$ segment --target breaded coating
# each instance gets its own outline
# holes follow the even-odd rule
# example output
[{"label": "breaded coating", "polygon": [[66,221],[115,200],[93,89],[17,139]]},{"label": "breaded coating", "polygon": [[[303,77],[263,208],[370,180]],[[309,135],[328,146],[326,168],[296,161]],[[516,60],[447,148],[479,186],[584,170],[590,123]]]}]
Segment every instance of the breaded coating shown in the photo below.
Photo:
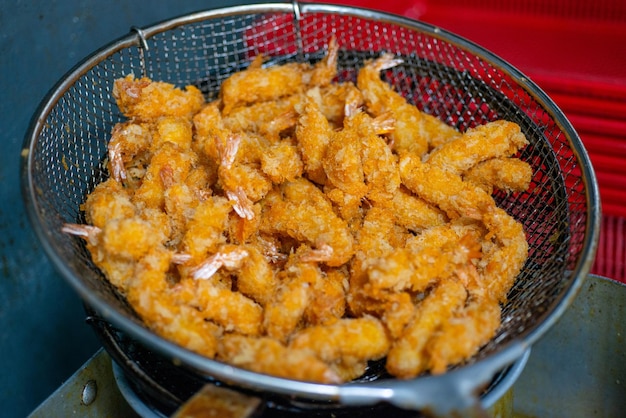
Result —
[{"label": "breaded coating", "polygon": [[396,222],[407,229],[416,233],[433,226],[437,226],[443,224],[447,221],[447,216],[437,206],[430,204],[426,201],[403,188],[399,188],[393,195],[391,201],[391,205]]},{"label": "breaded coating", "polygon": [[222,83],[220,90],[220,98],[223,104],[223,113],[227,115],[238,106],[245,106],[257,102],[270,101],[302,92],[306,89],[315,86],[323,86],[330,83],[336,74],[337,46],[336,42],[330,42],[328,52],[325,58],[315,65],[299,63],[288,63],[283,65],[266,67],[256,66],[251,66],[245,70],[234,73]]},{"label": "breaded coating", "polygon": [[260,373],[299,380],[323,383],[339,383],[340,379],[328,364],[319,359],[308,351],[289,348],[273,338],[267,337],[253,338],[235,334],[226,334],[220,339],[218,351],[218,358],[233,365]]},{"label": "breaded coating", "polygon": [[112,94],[120,110],[127,118],[139,121],[150,121],[163,116],[190,118],[199,111],[205,101],[204,97],[197,87],[189,85],[183,90],[177,88],[171,84],[159,81],[153,81],[146,77],[137,79],[131,74],[115,81]]},{"label": "breaded coating", "polygon": [[429,363],[428,368],[434,374],[444,373],[450,365],[458,364],[475,354],[477,350],[489,341],[500,325],[500,307],[497,302],[489,299],[474,299],[469,302],[468,306],[458,311],[436,331],[426,344],[425,351]]},{"label": "breaded coating", "polygon": [[346,289],[348,285],[348,273],[339,269],[330,269],[320,280],[316,280],[310,289],[311,297],[309,303],[305,309],[304,318],[307,325],[326,325],[331,324],[344,317],[346,310]]},{"label": "breaded coating", "polygon": [[447,142],[429,153],[425,160],[431,166],[440,168],[455,174],[461,174],[481,162],[494,158],[509,157],[513,155],[521,148],[529,143],[516,123],[500,120],[484,124],[468,130],[457,139]]},{"label": "breaded coating", "polygon": [[429,359],[425,352],[425,348],[432,334],[442,327],[454,314],[456,310],[462,308],[467,298],[467,292],[462,284],[454,280],[440,282],[425,298],[417,307],[414,316],[403,332],[401,336],[393,342],[388,353],[386,365],[387,370],[395,376],[402,378],[415,377],[427,369]]},{"label": "breaded coating", "polygon": [[295,262],[279,273],[277,279],[278,284],[274,295],[269,301],[265,308],[263,323],[267,335],[282,342],[286,342],[290,336],[302,323],[305,311],[311,299],[309,288],[322,279],[322,273],[317,266],[310,263],[299,263]]},{"label": "breaded coating", "polygon": [[519,192],[527,190],[530,186],[533,174],[531,166],[526,162],[516,158],[493,158],[477,164],[466,171],[463,175],[464,180],[474,184],[485,190],[488,194],[492,194],[495,189],[510,193],[513,192]]},{"label": "breaded coating", "polygon": [[389,341],[385,329],[379,320],[370,316],[366,316],[359,318],[348,318],[342,319],[330,325],[319,325],[309,327],[298,332],[290,339],[289,347],[313,352],[319,358],[330,363],[336,362],[343,358],[347,358],[359,360],[376,360],[382,358],[387,352],[389,348]]},{"label": "breaded coating", "polygon": [[327,247],[331,250],[325,263],[330,266],[338,266],[347,262],[353,254],[353,238],[345,222],[334,214],[330,202],[319,189],[306,179],[302,178],[295,181],[282,184],[279,190],[273,190],[264,201],[263,220],[260,230],[268,234],[275,234],[286,235],[297,240],[305,242],[312,247],[319,249]]},{"label": "breaded coating", "polygon": [[305,94],[299,115],[295,133],[299,150],[302,156],[305,171],[310,180],[319,184],[325,184],[326,180],[326,175],[322,163],[333,131],[329,122],[322,112],[316,98],[316,93],[319,97],[319,90],[312,89]]},{"label": "breaded coating", "polygon": [[408,152],[421,156],[425,155],[431,147],[430,143],[445,143],[461,135],[456,130],[438,119],[421,111],[409,103],[387,83],[381,79],[381,71],[400,65],[403,61],[391,54],[383,54],[381,57],[368,63],[360,69],[357,79],[357,86],[361,91],[370,112],[377,116],[390,111],[396,121],[396,126],[390,137],[393,142],[394,149],[401,155]]},{"label": "breaded coating", "polygon": [[429,164],[421,162],[420,158],[412,154],[406,154],[399,162],[401,177],[404,185],[421,198],[444,211],[448,217],[452,219],[463,216],[480,218],[487,209],[495,206],[493,199],[483,190],[472,184],[463,181],[459,175]]},{"label": "breaded coating", "polygon": [[266,66],[262,55],[251,60],[249,67],[223,80],[218,99],[208,102],[193,85],[181,89],[166,82],[128,76],[115,82],[112,94],[126,120],[114,126],[108,146],[108,178],[94,187],[81,205],[85,224],[65,223],[61,231],[82,239],[94,262],[152,332],[198,354],[252,371],[302,381],[337,384],[361,377],[371,362],[385,358],[386,373],[405,380],[427,373],[441,373],[468,360],[495,336],[501,320],[500,304],[504,303],[529,255],[524,225],[495,203],[500,193],[522,192],[532,185],[532,166],[522,159],[528,142],[518,124],[498,119],[462,132],[410,104],[391,84],[402,74],[402,61],[389,53],[367,62],[358,72],[356,82],[337,81],[338,44],[332,37],[324,57],[317,62]]}]

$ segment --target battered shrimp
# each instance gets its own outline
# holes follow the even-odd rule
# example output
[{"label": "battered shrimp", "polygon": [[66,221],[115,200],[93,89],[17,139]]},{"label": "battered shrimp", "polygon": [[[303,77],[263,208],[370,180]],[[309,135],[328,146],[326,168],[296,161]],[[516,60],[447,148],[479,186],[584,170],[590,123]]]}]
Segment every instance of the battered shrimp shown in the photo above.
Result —
[{"label": "battered shrimp", "polygon": [[235,132],[246,132],[258,134],[273,142],[280,140],[282,131],[287,131],[294,127],[297,121],[297,114],[294,107],[300,102],[301,98],[300,94],[294,94],[280,99],[267,102],[253,103],[248,106],[243,106],[235,108],[227,115],[223,119],[224,127],[229,130]]},{"label": "battered shrimp", "polygon": [[110,220],[128,218],[136,215],[137,209],[131,201],[131,196],[126,188],[120,183],[112,178],[109,178],[96,186],[92,192],[87,197],[86,202],[80,207],[84,212],[87,223],[99,229],[103,229]]},{"label": "battered shrimp", "polygon": [[[400,184],[400,179],[395,159],[385,142],[379,135],[393,130],[394,120],[386,114],[374,119],[359,110],[347,110],[343,129],[331,133],[330,140],[326,148],[322,165],[330,184],[346,193],[359,199],[370,193],[370,198],[377,201],[384,201],[390,198]],[[351,101],[347,101],[345,106],[350,107]]]},{"label": "battered shrimp", "polygon": [[348,318],[342,319],[330,325],[325,325],[312,326],[297,332],[290,340],[288,347],[310,351],[327,363],[339,362],[341,358],[348,358],[354,360],[376,360],[385,356],[389,348],[389,340],[383,326],[379,320],[370,316],[365,316],[360,318]]},{"label": "battered shrimp", "polygon": [[268,146],[261,157],[261,171],[275,184],[279,184],[286,181],[292,181],[301,176],[304,170],[304,165],[300,156],[297,146],[293,145],[290,141],[284,140]]},{"label": "battered shrimp", "polygon": [[338,128],[343,126],[343,120],[347,113],[346,109],[347,103],[351,109],[358,109],[364,107],[364,100],[363,96],[354,83],[350,82],[343,82],[339,83],[333,83],[320,88],[314,88],[308,91],[318,89],[314,96],[321,112],[333,128]]},{"label": "battered shrimp", "polygon": [[402,63],[402,60],[391,54],[384,54],[376,60],[367,63],[360,70],[357,77],[357,87],[361,90],[369,111],[375,115],[379,115],[390,111],[396,121],[395,129],[390,135],[395,150],[401,155],[408,152],[421,156],[427,153],[430,148],[429,142],[447,142],[453,138],[458,137],[459,133],[455,129],[434,117],[423,112],[413,105],[407,102],[405,98],[394,90],[390,85],[381,79],[381,71],[392,68]]},{"label": "battered shrimp", "polygon": [[325,157],[322,163],[323,169],[330,183],[344,192],[353,196],[359,199],[365,196],[369,188],[365,183],[365,178],[361,156],[361,140],[356,129],[343,129],[332,133],[325,152]]},{"label": "battered shrimp", "polygon": [[358,230],[361,224],[364,212],[363,204],[364,199],[345,192],[338,188],[336,188],[331,185],[328,185],[323,188],[324,193],[332,203],[339,217],[346,221],[350,230],[354,233]]},{"label": "battered shrimp", "polygon": [[395,220],[392,212],[389,208],[382,206],[374,206],[369,210],[364,218],[362,226],[359,230],[357,235],[358,245],[357,249],[359,259],[365,261],[383,256],[392,252],[395,248],[390,239],[394,228]]},{"label": "battered shrimp", "polygon": [[302,178],[294,181],[283,183],[277,192],[273,190],[263,201],[263,220],[260,227],[260,231],[269,234],[276,234],[289,236],[299,241],[307,243],[314,248],[328,247],[332,250],[325,262],[328,266],[340,266],[349,260],[353,254],[353,238],[345,222],[334,214],[331,204],[320,190],[308,180]]},{"label": "battered shrimp", "polygon": [[230,220],[227,230],[228,230],[227,235],[231,243],[240,244],[252,243],[257,244],[259,248],[263,248],[263,246],[259,240],[255,239],[259,229],[261,212],[262,208],[260,203],[256,203],[251,206],[251,210],[253,214],[250,219],[240,217],[236,212],[231,213]]},{"label": "battered shrimp", "polygon": [[260,102],[272,100],[302,92],[307,88],[317,85],[326,85],[330,83],[336,74],[337,46],[336,42],[331,42],[328,46],[328,52],[325,58],[314,66],[304,63],[289,63],[278,66],[264,67],[255,66],[233,74],[223,82],[220,91],[220,97],[223,104],[222,113],[228,115],[236,106],[246,105],[256,102]]},{"label": "battered shrimp", "polygon": [[311,295],[310,301],[305,310],[304,315],[304,319],[308,325],[326,325],[331,324],[343,317],[346,311],[346,290],[348,286],[348,273],[339,269],[331,269],[319,280],[315,281],[309,290]]},{"label": "battered shrimp", "polygon": [[207,279],[213,276],[219,269],[223,267],[230,270],[240,269],[245,259],[249,256],[249,252],[244,247],[230,244],[226,244],[219,247],[218,251],[213,254],[200,264],[193,269],[193,279]]},{"label": "battered shrimp", "polygon": [[484,286],[493,299],[502,302],[506,301],[508,291],[512,286],[517,276],[521,270],[528,256],[528,242],[522,225],[502,209],[496,207],[485,214],[484,222],[496,244],[485,255],[481,263]]},{"label": "battered shrimp", "polygon": [[272,100],[298,93],[307,82],[303,79],[310,69],[309,64],[297,63],[290,63],[279,66],[273,66],[264,68],[254,67],[233,74],[222,83],[220,90],[220,98],[223,104],[222,113],[227,115],[238,106],[244,106],[252,103]]},{"label": "battered shrimp", "polygon": [[221,329],[213,323],[206,320],[204,315],[197,308],[182,303],[176,290],[169,285],[168,273],[171,265],[172,253],[163,249],[157,249],[143,257],[137,264],[132,280],[127,289],[126,296],[129,302],[148,327],[161,336],[186,348],[213,359],[216,353],[218,337],[221,333]]},{"label": "battered shrimp", "polygon": [[63,233],[79,237],[85,240],[87,249],[90,253],[94,262],[105,275],[110,284],[119,289],[122,294],[125,294],[129,283],[134,276],[136,261],[113,256],[103,249],[101,243],[102,229],[91,225],[86,225],[69,223],[64,225],[61,229]]},{"label": "battered shrimp", "polygon": [[463,174],[463,179],[479,186],[489,194],[492,194],[495,188],[509,193],[525,191],[529,188],[533,174],[531,166],[526,162],[516,158],[494,158],[475,165]]},{"label": "battered shrimp", "polygon": [[414,292],[421,292],[427,289],[433,282],[450,278],[469,263],[481,257],[480,242],[470,234],[459,235],[447,224],[426,231],[420,236],[419,243],[408,243],[405,248],[398,248],[385,256],[373,259],[367,262],[367,273],[369,282],[363,286],[375,293],[382,289],[392,289],[396,291],[410,290]]},{"label": "battered shrimp", "polygon": [[226,194],[230,200],[234,203],[233,208],[241,218],[251,219],[255,216],[252,207],[253,203],[262,199],[272,189],[272,182],[257,168],[248,164],[238,162],[237,157],[243,134],[230,134],[223,142],[223,138],[216,137],[216,146],[220,160],[220,164],[218,170],[218,179]]},{"label": "battered shrimp", "polygon": [[463,181],[460,176],[427,163],[422,163],[419,157],[413,154],[407,154],[401,158],[399,163],[401,179],[404,185],[413,192],[431,204],[440,208],[449,218],[453,219],[462,216],[472,217],[480,219],[486,210],[495,206],[494,199],[483,190],[472,184]]},{"label": "battered shrimp", "polygon": [[414,298],[409,292],[397,292],[391,293],[380,299],[381,303],[380,318],[388,331],[391,338],[395,340],[401,336],[405,328],[410,322],[415,315],[416,305]]},{"label": "battered shrimp", "polygon": [[197,206],[212,196],[212,191],[209,185],[213,182],[204,175],[205,171],[196,167],[189,174],[184,183],[176,183],[166,189],[163,196],[164,204],[164,211],[169,218],[172,229],[169,246],[177,247],[180,245],[186,230],[188,222],[193,216]]},{"label": "battered shrimp", "polygon": [[165,204],[164,194],[168,188],[177,183],[184,181],[196,162],[196,156],[194,152],[190,150],[185,152],[172,142],[166,142],[160,147],[153,154],[148,167],[140,185],[135,192],[133,196],[133,201],[146,207],[153,208],[163,209]]},{"label": "battered shrimp", "polygon": [[119,79],[114,82],[112,94],[121,112],[130,119],[137,121],[151,121],[163,116],[169,116],[190,118],[199,111],[205,102],[204,97],[199,89],[191,85],[186,86],[184,90],[178,89],[173,84],[157,81],[153,81],[146,77],[137,79],[131,74],[123,78]]},{"label": "battered shrimp", "polygon": [[213,196],[197,206],[189,222],[181,244],[183,251],[191,257],[191,264],[195,265],[205,260],[208,255],[216,253],[220,245],[226,243],[227,238],[225,233],[229,215],[232,210],[232,204],[225,197]]},{"label": "battered shrimp", "polygon": [[323,280],[322,273],[319,268],[311,263],[299,263],[294,257],[282,271],[278,273],[277,281],[278,285],[273,298],[269,302],[265,309],[263,322],[266,334],[282,342],[286,342],[290,335],[301,325],[306,308],[310,301],[311,295],[309,288],[314,287],[318,281]]},{"label": "battered shrimp", "polygon": [[210,280],[192,280],[188,279],[181,281],[178,286],[193,286],[192,294],[194,295],[191,305],[196,307],[200,311],[204,318],[213,322],[219,325],[226,331],[235,331],[244,335],[257,336],[262,334],[263,309],[259,304],[241,293],[222,286],[217,286]]},{"label": "battered shrimp", "polygon": [[[149,151],[152,140],[152,130],[150,124],[146,123],[137,123],[129,121],[114,125],[108,146],[109,168],[112,178],[119,182],[125,181],[128,179],[131,185],[136,185],[143,176],[143,170],[150,156]],[[129,179],[128,170],[132,174]]]},{"label": "battered shrimp", "polygon": [[[350,284],[347,299],[352,315],[359,316],[366,314],[370,314],[382,319],[392,336],[397,337],[412,315],[414,308],[411,296],[407,293],[400,292],[396,293],[372,286],[368,272],[372,260],[388,257],[397,250],[397,247],[403,247],[406,240],[406,236],[396,236],[393,214],[389,208],[374,206],[367,213],[357,234],[358,242],[357,251],[351,263]],[[402,264],[406,266],[411,263],[407,258]],[[402,254],[407,255],[404,251]]]},{"label": "battered shrimp", "polygon": [[141,217],[136,216],[129,218],[120,218],[109,221],[102,230],[100,238],[100,244],[109,257],[118,257],[130,261],[135,259],[139,259],[156,248],[164,244],[167,239],[167,228],[164,223],[156,221],[149,222]]},{"label": "battered shrimp", "polygon": [[169,142],[174,144],[180,149],[186,152],[190,150],[191,144],[193,139],[192,122],[190,118],[173,116],[165,116],[158,119],[154,125],[155,129],[150,146],[152,151],[159,149],[164,143]]},{"label": "battered shrimp", "polygon": [[321,111],[315,95],[319,95],[319,90],[311,89],[305,96],[299,111],[300,115],[296,127],[296,134],[297,143],[304,165],[304,169],[309,179],[319,184],[326,184],[326,176],[322,163],[332,134],[332,130],[328,121]]},{"label": "battered shrimp", "polygon": [[518,124],[502,120],[498,120],[470,129],[457,139],[447,142],[427,155],[425,159],[431,166],[443,169],[459,175],[481,162],[491,158],[508,157],[514,154],[520,149],[528,144],[526,137],[521,131]]},{"label": "battered shrimp", "polygon": [[438,207],[431,204],[409,192],[404,187],[399,187],[394,194],[390,203],[396,223],[404,227],[413,232],[420,232],[427,228],[444,224],[447,220],[447,216]]},{"label": "battered shrimp", "polygon": [[237,278],[236,285],[238,291],[252,299],[262,306],[266,306],[270,301],[274,294],[276,289],[276,274],[270,263],[257,247],[253,246],[246,246],[249,255],[244,262],[236,277]]},{"label": "battered shrimp", "polygon": [[414,317],[404,330],[401,336],[393,342],[387,356],[386,365],[387,370],[393,375],[400,378],[413,378],[427,369],[429,359],[424,350],[431,334],[439,329],[457,310],[463,306],[467,298],[467,292],[462,284],[454,280],[448,280],[439,283],[417,306]]},{"label": "battered shrimp", "polygon": [[448,366],[461,363],[465,359],[469,358],[491,339],[500,325],[501,308],[497,302],[489,299],[471,299],[466,307],[456,312],[454,316],[445,322],[441,326],[428,341],[425,348],[425,352],[428,359],[428,369],[434,374],[440,374],[445,372]]},{"label": "battered shrimp", "polygon": [[226,334],[221,338],[218,348],[218,359],[233,365],[257,372],[282,377],[312,382],[336,384],[342,381],[328,364],[319,359],[308,351],[292,349],[269,337],[252,338],[236,334]]},{"label": "battered shrimp", "polygon": [[395,121],[390,114],[384,114],[374,119],[359,111],[352,117],[348,117],[348,124],[355,124],[359,126],[358,130],[361,141],[361,159],[365,181],[368,187],[367,198],[375,204],[388,204],[400,187],[401,181],[396,157],[382,136],[394,131]]},{"label": "battered shrimp", "polygon": [[220,105],[219,101],[214,101],[203,106],[199,112],[195,114],[192,120],[195,131],[194,141],[192,145],[197,154],[205,156],[209,162],[215,162],[216,167],[220,159],[217,146],[226,142],[227,138],[230,133],[224,126],[223,119],[219,109]]}]

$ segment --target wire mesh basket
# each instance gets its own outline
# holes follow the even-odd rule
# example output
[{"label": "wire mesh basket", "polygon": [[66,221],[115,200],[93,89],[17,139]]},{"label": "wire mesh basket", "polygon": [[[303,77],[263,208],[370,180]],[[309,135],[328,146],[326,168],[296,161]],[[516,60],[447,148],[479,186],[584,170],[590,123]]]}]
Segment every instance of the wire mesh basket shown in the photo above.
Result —
[{"label": "wire mesh basket", "polygon": [[[475,391],[499,370],[515,361],[554,324],[575,296],[591,266],[597,245],[600,209],[596,180],[588,156],[572,126],[551,100],[519,71],[481,47],[433,26],[389,14],[351,7],[295,3],[251,5],[201,12],[176,18],[142,29],[134,28],[131,33],[96,51],[70,71],[49,93],[35,115],[25,140],[22,162],[24,196],[32,224],[53,264],[85,302],[117,328],[201,376],[221,379],[244,387],[315,400],[329,400],[347,405],[387,401],[402,407],[447,412],[468,407],[476,401]],[[530,143],[519,155],[532,166],[534,175],[528,192],[510,194],[495,192],[496,203],[524,225],[530,245],[528,259],[502,309],[502,324],[495,337],[466,364],[439,376],[426,376],[406,381],[373,376],[343,385],[323,385],[292,381],[242,370],[199,356],[161,338],[149,331],[95,266],[81,240],[60,232],[63,224],[82,220],[81,206],[87,194],[108,175],[104,165],[112,126],[124,119],[111,95],[114,80],[131,73],[184,86],[190,84],[198,86],[208,100],[216,99],[221,82],[235,72],[246,68],[255,55],[264,54],[272,65],[289,62],[315,62],[321,58],[331,36],[339,40],[338,81],[354,81],[359,68],[368,60],[388,51],[403,58],[403,64],[386,71],[383,76],[407,101],[461,131],[500,118],[518,123]]]}]

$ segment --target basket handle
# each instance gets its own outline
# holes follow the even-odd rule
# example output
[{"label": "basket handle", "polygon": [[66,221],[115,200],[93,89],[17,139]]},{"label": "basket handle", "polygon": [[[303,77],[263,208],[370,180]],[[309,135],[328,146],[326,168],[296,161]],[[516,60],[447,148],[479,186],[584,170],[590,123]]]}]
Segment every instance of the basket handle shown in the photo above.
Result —
[{"label": "basket handle", "polygon": [[361,405],[385,402],[406,410],[413,410],[425,413],[434,418],[448,418],[460,416],[474,418],[488,418],[489,415],[480,401],[480,393],[486,387],[497,372],[504,369],[523,357],[529,349],[528,345],[521,342],[514,342],[510,346],[488,358],[469,366],[449,371],[441,375],[426,376],[411,380],[382,380],[375,382],[349,384],[339,387],[339,401],[345,405]]},{"label": "basket handle", "polygon": [[301,27],[300,22],[302,18],[300,7],[298,0],[292,0],[294,30],[294,32],[298,57],[299,60],[301,60],[303,55],[304,47],[301,34]]}]

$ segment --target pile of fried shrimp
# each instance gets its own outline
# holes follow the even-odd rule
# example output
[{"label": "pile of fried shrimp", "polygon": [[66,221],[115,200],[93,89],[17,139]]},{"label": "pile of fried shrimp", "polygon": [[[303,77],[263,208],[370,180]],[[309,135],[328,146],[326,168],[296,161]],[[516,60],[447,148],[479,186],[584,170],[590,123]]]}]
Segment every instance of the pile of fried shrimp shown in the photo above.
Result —
[{"label": "pile of fried shrimp", "polygon": [[501,308],[527,257],[528,245],[522,225],[494,203],[493,192],[518,193],[528,189],[533,174],[529,165],[515,156],[529,143],[517,124],[500,119],[461,132],[410,104],[384,80],[383,71],[403,64],[399,57],[385,52],[361,65],[355,81],[336,82],[338,47],[333,39],[318,62],[265,66],[261,55],[222,82],[218,98],[208,101],[194,85],[180,88],[166,82],[128,76],[115,81],[112,94],[126,119],[113,128],[108,148],[108,178],[97,185],[82,204],[85,224],[64,224],[63,232],[83,238],[95,263],[154,333],[203,356],[256,372],[305,381],[338,384],[363,376],[372,360],[381,360],[390,375],[404,380],[425,373],[438,374],[469,359],[494,336],[501,323]]}]

